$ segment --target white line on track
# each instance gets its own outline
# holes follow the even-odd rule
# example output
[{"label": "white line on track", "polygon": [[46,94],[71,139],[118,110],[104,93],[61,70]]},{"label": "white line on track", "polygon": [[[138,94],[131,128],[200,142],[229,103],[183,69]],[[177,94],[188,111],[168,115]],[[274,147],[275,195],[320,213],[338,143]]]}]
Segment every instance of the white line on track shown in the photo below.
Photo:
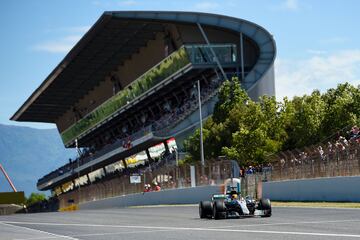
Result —
[{"label": "white line on track", "polygon": [[[83,237],[100,236],[117,235],[126,234],[130,234],[147,233],[151,233],[164,232],[175,231],[173,230],[149,230],[145,231],[128,231],[118,232],[100,233],[86,234],[82,234],[72,235],[68,237]],[[54,239],[59,238],[54,236],[50,236],[48,237],[39,237],[15,239],[13,240],[35,240],[50,239]]]},{"label": "white line on track", "polygon": [[[344,237],[351,238],[360,238],[360,235],[356,234],[348,234],[326,233],[309,232],[277,231],[258,230],[240,229],[226,229],[208,228],[174,227],[145,226],[132,225],[112,225],[90,224],[83,224],[69,223],[71,224],[63,223],[48,223],[20,222],[13,222],[7,221],[2,223],[13,224],[35,225],[52,226],[66,226],[89,227],[97,227],[120,228],[146,229],[172,230],[197,231],[205,231],[222,232],[245,233],[256,233],[286,235],[301,235],[316,236],[339,237],[346,238]],[[75,239],[70,237],[69,237],[71,239]]]},{"label": "white line on track", "polygon": [[351,222],[356,222],[360,221],[360,219],[355,219],[351,220],[341,220],[323,221],[312,221],[296,222],[274,223],[270,223],[260,224],[262,223],[256,224],[249,224],[243,225],[241,224],[233,225],[218,227],[212,227],[215,229],[229,228],[238,227],[242,227],[261,226],[276,226],[289,225],[308,224],[319,224],[332,223]]},{"label": "white line on track", "polygon": [[10,226],[15,228],[19,228],[29,230],[35,232],[49,235],[49,237],[43,238],[41,239],[48,239],[59,238],[63,238],[73,240],[79,240],[79,239],[68,236],[55,234],[44,231],[39,230],[26,227],[14,225],[10,223],[0,222],[0,224],[7,225],[5,226]]}]

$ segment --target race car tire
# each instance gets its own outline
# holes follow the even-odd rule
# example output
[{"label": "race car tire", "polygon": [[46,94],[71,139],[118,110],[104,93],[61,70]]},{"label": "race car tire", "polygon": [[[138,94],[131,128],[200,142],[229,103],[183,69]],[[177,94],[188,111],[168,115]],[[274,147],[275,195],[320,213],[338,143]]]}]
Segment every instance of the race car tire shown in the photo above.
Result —
[{"label": "race car tire", "polygon": [[213,215],[214,219],[218,220],[219,219],[226,218],[226,208],[224,203],[225,202],[221,201],[218,200],[214,202],[213,207]]},{"label": "race car tire", "polygon": [[269,199],[262,199],[264,198],[260,199],[258,206],[259,204],[259,210],[263,210],[264,212],[264,214],[260,217],[270,217],[272,213],[271,207],[271,203]]},{"label": "race car tire", "polygon": [[201,201],[199,204],[199,214],[200,218],[212,218],[213,210],[212,202],[208,201]]}]

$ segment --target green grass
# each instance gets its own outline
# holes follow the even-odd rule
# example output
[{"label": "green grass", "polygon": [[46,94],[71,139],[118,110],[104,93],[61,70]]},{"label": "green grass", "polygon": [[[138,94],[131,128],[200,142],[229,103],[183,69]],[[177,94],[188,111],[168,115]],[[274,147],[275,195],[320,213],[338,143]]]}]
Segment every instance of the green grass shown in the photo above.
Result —
[{"label": "green grass", "polygon": [[360,202],[291,202],[275,201],[271,201],[271,205],[274,207],[310,207],[337,208],[360,208]]},{"label": "green grass", "polygon": [[[360,208],[360,202],[289,202],[275,201],[271,201],[272,208],[273,207],[295,207],[314,208]],[[196,207],[199,205],[197,204],[163,204],[159,205],[151,205],[133,206],[128,207],[130,208],[146,208],[167,207]]]}]

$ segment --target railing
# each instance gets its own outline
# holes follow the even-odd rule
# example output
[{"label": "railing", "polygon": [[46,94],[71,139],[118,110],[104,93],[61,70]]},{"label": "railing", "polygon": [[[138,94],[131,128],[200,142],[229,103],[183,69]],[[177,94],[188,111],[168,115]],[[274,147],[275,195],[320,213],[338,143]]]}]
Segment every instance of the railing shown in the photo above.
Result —
[{"label": "railing", "polygon": [[116,112],[124,106],[132,101],[152,88],[160,82],[178,71],[190,63],[184,47],[173,53],[169,56],[153,67],[138,78],[126,88],[99,106],[82,119],[61,133],[63,142],[66,144],[74,140],[78,136],[87,130],[103,121]]},{"label": "railing", "polygon": [[151,89],[159,83],[182,69],[186,66],[191,63],[194,65],[215,64],[215,58],[211,52],[210,47],[213,49],[220,62],[224,64],[236,62],[236,45],[232,44],[214,44],[210,46],[206,45],[185,45],[157,64],[135,80],[126,88],[99,106],[83,118],[61,133],[61,136],[64,143],[67,144],[86,131],[100,123],[117,112],[125,106],[130,103],[143,94]]},{"label": "railing", "polygon": [[[70,172],[78,166],[81,166],[111,151],[121,147],[130,139],[132,142],[151,133],[158,137],[166,137],[168,136],[172,126],[174,126],[197,109],[198,109],[198,102],[196,98],[191,101],[189,101],[180,108],[178,109],[186,108],[178,113],[174,112],[174,114],[169,118],[159,120],[153,123],[130,135],[130,136],[115,140],[114,142],[105,146],[101,149],[90,155],[84,156],[79,158],[71,163],[69,163],[39,179],[38,186],[43,184],[51,180],[68,172]],[[210,99],[217,93],[216,89],[218,89],[222,81],[218,80],[213,80],[208,88],[204,88],[201,92],[202,103],[206,102]]]},{"label": "railing", "polygon": [[272,160],[272,164],[271,171],[264,172],[264,176],[265,180],[271,181],[284,180],[313,178],[347,176],[351,176],[360,175],[360,144],[355,141],[349,143],[346,146],[342,144],[340,148],[334,144],[330,149],[326,146],[315,146],[309,147],[303,151],[288,151],[278,155]]},{"label": "railing", "polygon": [[147,126],[131,135],[132,136],[121,139],[116,140],[114,143],[104,146],[103,148],[97,151],[93,154],[88,155],[84,157],[81,157],[71,163],[72,164],[69,163],[63,166],[59,169],[51,173],[46,175],[40,179],[39,180],[37,184],[38,186],[43,184],[50,180],[62,175],[68,172],[70,172],[74,169],[100,157],[105,154],[121,147],[126,148],[123,146],[127,139],[131,139],[133,141],[139,138],[144,137],[150,133],[151,133],[152,127],[153,126]]},{"label": "railing", "polygon": [[212,53],[211,48],[212,48],[215,54],[219,61],[223,64],[228,64],[235,63],[236,61],[236,45],[234,44],[211,44],[210,46],[205,44],[194,44],[190,45],[185,45],[185,48],[187,52],[191,62],[195,65],[198,64],[216,64],[215,57]]},{"label": "railing", "polygon": [[[360,144],[356,141],[343,145],[336,143],[330,146],[316,146],[308,147],[303,151],[290,151],[284,152],[274,158],[271,165],[257,169],[251,173],[245,174],[242,178],[241,187],[243,195],[257,196],[258,184],[261,181],[271,181],[325,177],[346,176],[360,175]],[[136,168],[114,172],[96,181],[92,182],[70,191],[59,195],[60,203],[61,206],[66,206],[69,199],[73,200],[78,203],[102,199],[111,197],[143,192],[145,184],[150,184],[153,191],[156,183],[163,189],[171,189],[191,187],[192,183],[190,165],[175,166],[174,155],[164,156],[161,161],[148,165],[141,165]],[[231,161],[206,161],[206,165],[202,166],[199,164],[195,166],[193,183],[197,186],[224,184],[224,180],[232,177],[234,170]],[[129,177],[134,174],[140,175],[141,183],[130,183]]]},{"label": "railing", "polygon": [[[111,197],[144,192],[144,184],[150,184],[153,188],[155,183],[159,185],[162,190],[169,189],[191,187],[191,174],[190,165],[185,165],[178,167],[171,165],[163,165],[162,167],[154,169],[151,166],[139,168],[136,173],[141,175],[141,183],[130,183],[130,173],[123,173],[119,172],[110,178],[100,179],[98,181],[80,187],[80,189],[76,188],[69,192],[59,195],[60,202],[60,206],[66,206],[69,199],[73,200],[77,203],[92,201],[101,199]],[[224,161],[220,162],[208,162],[205,167],[198,165],[195,166],[195,182],[196,186],[211,185],[223,184],[225,179],[231,178],[231,168],[232,166],[230,161]]]},{"label": "railing", "polygon": [[[178,124],[191,114],[197,110],[199,109],[198,102],[197,98],[194,99],[188,103],[188,107],[184,113],[182,114],[177,115],[168,120],[169,124],[163,124],[158,127],[155,126],[153,129],[154,131],[154,136],[161,137],[167,137],[171,136],[171,132],[172,128]],[[209,88],[206,88],[202,89],[201,94],[201,103],[204,104],[214,97],[217,93],[218,92],[217,90],[220,86],[222,82],[221,80],[217,79],[217,81],[212,83]]]}]

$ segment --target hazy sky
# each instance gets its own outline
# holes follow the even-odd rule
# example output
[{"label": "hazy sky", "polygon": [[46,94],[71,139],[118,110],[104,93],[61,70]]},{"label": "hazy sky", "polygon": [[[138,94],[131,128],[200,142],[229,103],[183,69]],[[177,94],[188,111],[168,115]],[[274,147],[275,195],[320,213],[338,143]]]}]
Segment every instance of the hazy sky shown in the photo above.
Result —
[{"label": "hazy sky", "polygon": [[360,21],[359,13],[360,7],[360,1],[354,0],[241,0],[212,0],[196,1],[186,0],[178,1],[163,0],[159,1],[153,0],[95,0],[91,1],[79,0],[44,1],[36,0],[30,1],[0,0],[0,124],[13,124],[46,128],[55,126],[43,124],[16,123],[8,120],[12,115],[40,84],[88,29],[100,16],[104,11],[117,10],[173,10],[208,12],[222,14],[250,20],[264,27],[273,34],[277,44],[276,75],[276,92],[278,100],[286,96],[302,95],[316,89],[325,90],[345,81],[360,85],[360,33],[358,25]]}]

